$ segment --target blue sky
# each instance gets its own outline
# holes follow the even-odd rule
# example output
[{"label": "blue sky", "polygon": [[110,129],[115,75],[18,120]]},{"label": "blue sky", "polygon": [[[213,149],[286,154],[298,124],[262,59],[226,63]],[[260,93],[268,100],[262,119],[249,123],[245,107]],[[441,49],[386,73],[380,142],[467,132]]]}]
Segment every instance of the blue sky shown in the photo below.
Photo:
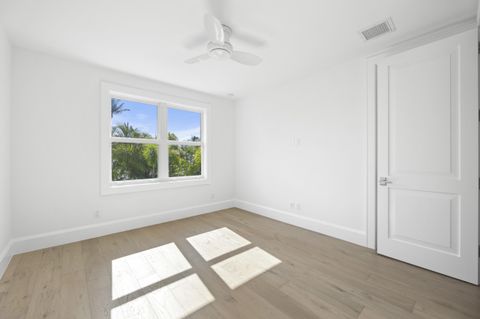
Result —
[{"label": "blue sky", "polygon": [[[132,126],[155,137],[157,136],[157,107],[153,105],[125,100],[121,100],[124,108],[129,110],[113,116],[112,121],[112,125],[114,126],[119,124],[128,123]],[[178,137],[180,141],[190,140],[191,136],[200,136],[201,113],[186,111],[172,108],[168,108],[168,132],[173,132]]]},{"label": "blue sky", "polygon": [[200,131],[201,115],[200,113],[187,111],[172,108],[168,108],[168,132],[173,132],[177,136],[180,141],[190,140],[192,136],[200,137]]}]

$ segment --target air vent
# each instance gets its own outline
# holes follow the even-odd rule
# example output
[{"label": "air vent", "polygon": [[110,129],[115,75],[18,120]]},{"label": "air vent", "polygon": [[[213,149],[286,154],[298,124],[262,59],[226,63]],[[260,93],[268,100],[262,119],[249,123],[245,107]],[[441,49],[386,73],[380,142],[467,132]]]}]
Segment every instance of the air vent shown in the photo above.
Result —
[{"label": "air vent", "polygon": [[361,31],[362,36],[365,40],[369,40],[394,31],[395,27],[391,18],[388,18],[388,19],[365,30]]}]

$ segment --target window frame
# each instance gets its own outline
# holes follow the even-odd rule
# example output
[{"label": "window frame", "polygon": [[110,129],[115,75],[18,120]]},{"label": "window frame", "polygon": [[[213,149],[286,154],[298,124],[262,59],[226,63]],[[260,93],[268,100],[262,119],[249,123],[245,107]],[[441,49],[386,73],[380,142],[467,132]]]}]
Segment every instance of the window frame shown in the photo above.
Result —
[{"label": "window frame", "polygon": [[[101,82],[101,194],[104,195],[161,189],[209,184],[210,180],[208,176],[209,167],[208,156],[208,138],[207,119],[210,105],[204,102],[167,95],[157,92],[104,82]],[[152,139],[116,137],[112,136],[111,102],[112,98],[124,99],[153,105],[157,107],[157,137]],[[158,148],[158,168],[157,178],[122,181],[112,181],[112,143],[155,144]],[[168,108],[172,108],[200,113],[201,120],[200,127],[200,141],[196,142],[188,141],[168,141]],[[189,145],[201,147],[201,175],[195,176],[189,176],[169,177],[169,145]]]}]

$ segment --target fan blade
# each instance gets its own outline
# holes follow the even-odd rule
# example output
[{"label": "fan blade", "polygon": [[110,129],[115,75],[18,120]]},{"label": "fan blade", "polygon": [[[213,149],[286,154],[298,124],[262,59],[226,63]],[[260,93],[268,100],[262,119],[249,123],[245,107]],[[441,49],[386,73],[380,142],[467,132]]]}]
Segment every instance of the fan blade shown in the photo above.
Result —
[{"label": "fan blade", "polygon": [[200,62],[204,60],[206,60],[210,58],[211,57],[207,54],[203,54],[186,60],[185,59],[185,63],[190,64],[192,64]]},{"label": "fan blade", "polygon": [[206,14],[204,19],[205,25],[210,41],[215,42],[223,43],[225,40],[225,36],[223,28],[221,22],[215,17],[209,14]]},{"label": "fan blade", "polygon": [[231,56],[231,59],[235,60],[237,62],[245,65],[249,65],[253,66],[257,65],[262,62],[262,59],[259,57],[250,53],[238,51],[234,51]]}]

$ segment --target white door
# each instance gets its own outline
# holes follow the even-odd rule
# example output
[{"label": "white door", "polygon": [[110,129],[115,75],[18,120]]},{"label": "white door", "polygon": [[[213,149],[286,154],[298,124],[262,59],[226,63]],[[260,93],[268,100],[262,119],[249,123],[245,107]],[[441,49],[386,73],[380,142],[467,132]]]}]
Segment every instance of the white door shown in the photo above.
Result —
[{"label": "white door", "polygon": [[385,57],[377,64],[378,150],[377,176],[379,180],[378,189],[377,249],[378,253],[472,283],[478,284],[478,228],[479,224],[478,215],[478,138],[477,31],[473,30],[403,52]]}]

